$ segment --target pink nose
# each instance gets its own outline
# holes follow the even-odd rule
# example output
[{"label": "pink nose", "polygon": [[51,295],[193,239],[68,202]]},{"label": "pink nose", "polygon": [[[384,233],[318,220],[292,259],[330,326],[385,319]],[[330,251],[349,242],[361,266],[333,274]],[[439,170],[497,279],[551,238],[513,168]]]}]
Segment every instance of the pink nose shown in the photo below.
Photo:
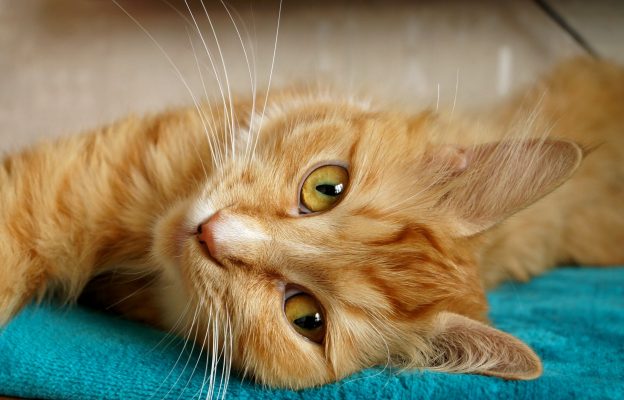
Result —
[{"label": "pink nose", "polygon": [[211,216],[208,220],[200,224],[197,229],[198,238],[199,242],[205,246],[212,257],[218,258],[218,254],[214,236],[215,226],[220,217],[220,211]]}]

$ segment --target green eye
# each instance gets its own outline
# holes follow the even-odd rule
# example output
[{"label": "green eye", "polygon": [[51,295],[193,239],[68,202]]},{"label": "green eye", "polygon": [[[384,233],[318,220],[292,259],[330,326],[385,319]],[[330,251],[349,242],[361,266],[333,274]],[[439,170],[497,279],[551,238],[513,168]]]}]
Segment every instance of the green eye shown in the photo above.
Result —
[{"label": "green eye", "polygon": [[347,170],[341,166],[333,165],[326,165],[318,168],[311,172],[305,179],[301,188],[300,199],[300,211],[303,213],[318,212],[325,211],[333,207],[342,197],[347,188],[349,181],[349,176]]},{"label": "green eye", "polygon": [[299,293],[289,298],[285,301],[284,308],[285,315],[289,322],[298,333],[312,341],[318,343],[323,341],[325,334],[325,323],[323,313],[321,308],[317,301],[312,296],[305,293]]}]

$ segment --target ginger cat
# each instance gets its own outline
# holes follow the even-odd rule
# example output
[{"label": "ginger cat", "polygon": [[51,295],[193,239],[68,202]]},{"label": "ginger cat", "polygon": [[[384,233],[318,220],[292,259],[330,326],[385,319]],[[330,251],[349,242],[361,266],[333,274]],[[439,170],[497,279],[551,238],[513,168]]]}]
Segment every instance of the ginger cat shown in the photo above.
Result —
[{"label": "ginger cat", "polygon": [[28,302],[50,295],[67,302],[75,301],[90,281],[98,300],[112,304],[128,286],[105,278],[113,273],[145,278],[148,288],[118,304],[117,311],[166,329],[172,329],[214,353],[223,351],[226,364],[262,383],[274,386],[300,388],[334,381],[363,368],[380,364],[490,375],[510,379],[534,379],[542,369],[538,356],[519,340],[488,325],[484,289],[509,278],[525,280],[561,262],[600,265],[624,263],[624,69],[605,62],[581,59],[562,64],[551,76],[484,119],[473,122],[427,111],[409,115],[366,103],[312,91],[288,90],[269,96],[265,112],[261,96],[254,110],[252,100],[240,100],[230,109],[219,104],[176,110],[148,117],[130,117],[94,132],[46,143],[4,158],[0,172],[0,325],[5,324]]}]

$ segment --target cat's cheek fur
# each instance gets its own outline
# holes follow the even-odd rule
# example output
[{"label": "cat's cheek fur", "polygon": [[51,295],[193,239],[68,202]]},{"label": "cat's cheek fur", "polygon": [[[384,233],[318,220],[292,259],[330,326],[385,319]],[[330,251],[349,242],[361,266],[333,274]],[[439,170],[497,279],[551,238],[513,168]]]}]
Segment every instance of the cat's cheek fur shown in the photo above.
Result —
[{"label": "cat's cheek fur", "polygon": [[[205,258],[191,230],[195,220],[202,220],[196,215],[197,203],[183,201],[163,216],[155,225],[152,257],[160,263],[162,268],[161,287],[158,291],[163,325],[185,336],[201,327],[216,338],[219,347],[223,347],[230,339],[235,350],[232,356],[232,364],[234,368],[262,383],[272,386],[299,388],[314,386],[334,381],[337,377],[325,356],[324,347],[303,338],[290,327],[283,314],[283,292],[276,276],[254,273],[252,269],[232,265],[218,266]],[[230,243],[220,243],[219,256],[227,257],[241,244],[234,240],[232,229],[245,231],[256,239],[267,239],[258,237],[260,230],[247,219],[243,225],[243,216],[236,217],[226,210],[216,223],[215,231],[221,239],[229,236]],[[211,319],[231,320],[230,328],[221,327],[226,330],[215,334]],[[205,333],[199,333],[197,337],[198,345],[203,345]]]},{"label": "cat's cheek fur", "polygon": [[155,223],[152,234],[153,237],[151,250],[152,256],[155,260],[164,260],[169,264],[177,264],[186,243],[195,232],[193,227],[188,218],[188,213],[191,203],[190,201],[182,201],[167,212]]},{"label": "cat's cheek fur", "polygon": [[242,271],[236,271],[229,281],[229,296],[236,301],[231,310],[234,330],[232,333],[234,344],[238,350],[234,355],[233,363],[236,368],[261,383],[273,386],[293,388],[297,389],[324,384],[335,380],[336,376],[325,356],[325,347],[302,337],[290,326],[283,313],[283,296],[281,285],[272,278],[260,275],[253,277]]},{"label": "cat's cheek fur", "polygon": [[[153,243],[151,251],[151,258],[159,265],[161,273],[158,292],[156,299],[161,310],[161,324],[169,329],[176,327],[185,327],[189,324],[179,323],[188,315],[193,287],[189,280],[190,274],[185,269],[185,261],[188,257],[188,248],[192,239],[192,229],[187,214],[191,202],[185,201],[180,203],[158,220],[153,229]],[[186,331],[180,333],[186,335]]]}]

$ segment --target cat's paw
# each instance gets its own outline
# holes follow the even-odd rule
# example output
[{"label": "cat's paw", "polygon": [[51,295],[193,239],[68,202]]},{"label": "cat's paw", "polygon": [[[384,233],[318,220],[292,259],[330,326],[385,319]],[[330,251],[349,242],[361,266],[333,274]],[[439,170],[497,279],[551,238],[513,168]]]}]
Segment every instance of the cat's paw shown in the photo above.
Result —
[{"label": "cat's paw", "polygon": [[0,327],[7,324],[35,294],[39,293],[38,290],[43,284],[42,273],[30,262],[23,258],[17,256],[12,259],[8,257],[1,257],[8,252],[0,253]]},{"label": "cat's paw", "polygon": [[4,286],[5,285],[0,285],[0,328],[6,325],[10,320],[21,308],[24,302],[22,297],[13,290]]}]

